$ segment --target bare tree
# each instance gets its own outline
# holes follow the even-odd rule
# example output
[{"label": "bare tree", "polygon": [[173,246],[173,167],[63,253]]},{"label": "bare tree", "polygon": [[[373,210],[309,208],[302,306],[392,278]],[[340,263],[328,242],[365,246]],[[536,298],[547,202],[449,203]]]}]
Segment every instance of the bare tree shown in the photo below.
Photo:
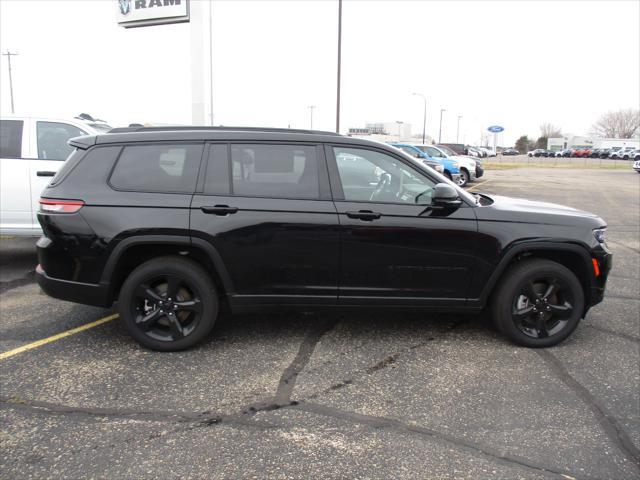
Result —
[{"label": "bare tree", "polygon": [[555,138],[562,137],[562,133],[560,128],[550,123],[543,123],[540,127],[541,137],[548,139],[549,138]]},{"label": "bare tree", "polygon": [[623,138],[623,139],[636,137],[640,132],[640,110],[634,109],[625,109],[617,111],[613,111],[603,114],[592,127],[591,133],[596,136],[608,138]]}]

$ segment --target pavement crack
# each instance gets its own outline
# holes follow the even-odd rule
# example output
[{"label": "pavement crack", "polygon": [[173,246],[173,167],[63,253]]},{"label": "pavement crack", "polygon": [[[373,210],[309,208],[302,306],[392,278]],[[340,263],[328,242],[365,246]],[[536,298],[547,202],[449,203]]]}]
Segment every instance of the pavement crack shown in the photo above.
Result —
[{"label": "pavement crack", "polygon": [[545,362],[561,381],[581,400],[588,406],[598,421],[606,435],[631,462],[640,468],[640,450],[636,447],[631,439],[617,419],[603,406],[599,404],[596,398],[592,395],[590,391],[574,378],[560,360],[548,350],[537,349],[536,352]]},{"label": "pavement crack", "polygon": [[314,326],[305,336],[300,346],[297,354],[289,366],[285,369],[280,378],[276,392],[274,396],[273,403],[277,405],[286,405],[291,403],[291,398],[296,381],[298,376],[307,365],[315,349],[321,338],[337,324],[336,320],[325,319]]},{"label": "pavement crack", "polygon": [[[348,411],[315,403],[302,402],[294,408],[296,410],[347,421],[367,426],[374,429],[389,429],[404,433],[426,437],[442,442],[476,455],[480,454],[504,465],[512,466],[516,465],[541,472],[563,476],[570,478],[579,478],[570,472],[562,471],[546,466],[534,463],[524,458],[507,454],[476,443],[463,440],[448,434],[425,427],[402,422],[396,419],[385,417],[380,417]],[[579,476],[583,480],[591,480],[591,477]]]}]

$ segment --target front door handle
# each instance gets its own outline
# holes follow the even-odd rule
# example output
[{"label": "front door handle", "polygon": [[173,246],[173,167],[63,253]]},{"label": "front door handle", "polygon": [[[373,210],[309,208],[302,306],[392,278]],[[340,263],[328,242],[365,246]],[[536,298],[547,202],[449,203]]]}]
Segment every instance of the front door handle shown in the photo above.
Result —
[{"label": "front door handle", "polygon": [[51,177],[55,176],[56,172],[52,171],[37,171],[37,173],[36,173],[38,177]]},{"label": "front door handle", "polygon": [[230,207],[227,205],[216,205],[214,206],[202,206],[201,211],[207,214],[213,214],[217,215],[222,216],[230,214],[234,214],[238,211],[238,207]]},{"label": "front door handle", "polygon": [[370,221],[378,219],[382,216],[381,213],[367,210],[361,210],[359,211],[347,211],[346,214],[348,218],[358,219],[366,221]]}]

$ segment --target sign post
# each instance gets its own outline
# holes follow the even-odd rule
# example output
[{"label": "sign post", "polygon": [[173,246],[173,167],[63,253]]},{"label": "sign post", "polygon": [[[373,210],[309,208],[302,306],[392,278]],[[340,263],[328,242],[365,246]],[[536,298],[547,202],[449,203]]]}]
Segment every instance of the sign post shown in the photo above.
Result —
[{"label": "sign post", "polygon": [[504,130],[503,126],[494,125],[487,128],[488,131],[494,134],[493,136],[494,144],[494,152],[497,156],[497,134],[503,132]]}]

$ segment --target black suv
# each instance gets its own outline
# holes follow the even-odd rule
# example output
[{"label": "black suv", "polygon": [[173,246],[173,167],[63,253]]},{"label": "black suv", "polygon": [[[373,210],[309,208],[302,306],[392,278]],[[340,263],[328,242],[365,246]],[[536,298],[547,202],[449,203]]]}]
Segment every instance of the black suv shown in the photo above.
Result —
[{"label": "black suv", "polygon": [[552,346],[569,336],[589,308],[602,300],[612,257],[604,242],[605,222],[595,215],[558,205],[469,193],[397,149],[379,143],[323,132],[270,129],[194,128],[119,128],[108,134],[75,138],[69,142],[75,150],[42,194],[39,221],[45,234],[38,242],[37,282],[52,297],[109,308],[116,301],[121,318],[135,340],[154,350],[177,350],[190,347],[209,335],[221,307],[226,304],[232,312],[290,307],[304,310],[397,307],[455,312],[479,312],[489,305],[497,327],[515,343],[533,347]]}]

